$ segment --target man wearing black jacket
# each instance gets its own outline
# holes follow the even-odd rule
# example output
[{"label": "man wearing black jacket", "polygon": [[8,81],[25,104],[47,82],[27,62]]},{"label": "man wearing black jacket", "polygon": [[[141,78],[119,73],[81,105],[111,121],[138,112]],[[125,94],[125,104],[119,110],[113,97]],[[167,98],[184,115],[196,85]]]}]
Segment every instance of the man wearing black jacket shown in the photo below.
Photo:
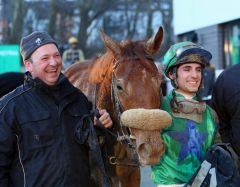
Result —
[{"label": "man wearing black jacket", "polygon": [[[51,38],[46,32],[35,32],[23,38],[20,47],[20,51],[27,71],[24,84],[0,100],[0,187],[80,187],[78,186],[88,187],[90,179],[89,158],[89,149],[88,139],[95,135],[92,133],[88,133],[91,126],[81,118],[90,113],[92,106],[83,93],[70,84],[67,78],[61,72],[62,62],[56,41]],[[106,127],[112,127],[112,121],[105,109],[100,111],[100,122]],[[81,139],[76,140],[76,129],[78,129],[78,135]]]},{"label": "man wearing black jacket", "polygon": [[240,158],[240,81],[239,77],[240,73],[240,63],[227,69],[221,73],[215,83],[213,88],[212,99],[212,105],[214,109],[217,113],[219,118],[219,132],[221,136],[222,141],[227,143],[231,143],[232,146],[237,153]]}]

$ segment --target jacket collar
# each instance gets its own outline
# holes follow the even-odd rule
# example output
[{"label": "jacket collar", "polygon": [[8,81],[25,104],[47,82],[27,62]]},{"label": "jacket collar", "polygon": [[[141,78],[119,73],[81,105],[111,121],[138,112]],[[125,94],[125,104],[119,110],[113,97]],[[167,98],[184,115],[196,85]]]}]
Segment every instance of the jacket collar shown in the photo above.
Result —
[{"label": "jacket collar", "polygon": [[59,76],[58,80],[56,84],[52,86],[50,86],[44,83],[41,79],[37,78],[33,78],[30,72],[26,72],[25,74],[25,78],[24,85],[28,85],[33,87],[38,91],[43,92],[47,94],[52,96],[59,102],[64,98],[74,92],[78,90],[74,87],[62,73]]},{"label": "jacket collar", "polygon": [[66,78],[62,73],[60,74],[58,80],[56,84],[52,86],[50,86],[46,84],[40,79],[38,77],[34,78],[33,78],[30,72],[28,70],[25,74],[24,79],[24,84],[27,85],[27,84],[32,86],[40,88],[42,87],[46,87],[52,89],[50,88],[58,87]]}]

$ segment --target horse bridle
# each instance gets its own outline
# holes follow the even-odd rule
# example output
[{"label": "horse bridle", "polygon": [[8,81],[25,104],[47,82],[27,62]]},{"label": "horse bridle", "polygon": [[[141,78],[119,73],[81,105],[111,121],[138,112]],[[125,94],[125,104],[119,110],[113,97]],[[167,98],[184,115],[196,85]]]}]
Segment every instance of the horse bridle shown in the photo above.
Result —
[{"label": "horse bridle", "polygon": [[[92,111],[93,115],[97,117],[97,121],[96,126],[98,127],[115,138],[118,142],[127,146],[134,151],[134,154],[137,154],[136,148],[134,144],[131,139],[132,138],[131,134],[128,134],[124,133],[123,126],[120,120],[121,113],[123,112],[123,107],[116,93],[116,81],[114,73],[114,69],[113,67],[111,86],[111,99],[113,103],[115,111],[117,111],[117,117],[119,122],[118,125],[120,126],[121,130],[121,135],[117,130],[117,134],[108,129],[104,127],[103,126],[99,120],[100,115],[96,107],[97,99],[97,93],[99,88],[99,84],[95,84],[94,97],[94,102]],[[138,160],[130,160],[126,161],[122,160],[122,156],[121,154],[112,156],[107,155],[110,164],[113,165],[123,165],[130,166],[139,167],[140,165]],[[116,63],[115,67],[117,67],[118,63]],[[128,127],[128,131],[131,132],[131,131]]]},{"label": "horse bridle", "polygon": [[[113,67],[112,73],[111,88],[111,99],[113,103],[115,114],[118,116],[116,116],[119,122],[120,129],[121,131],[116,134],[107,129],[105,129],[108,133],[116,138],[116,140],[123,144],[127,145],[130,148],[134,151],[134,154],[137,154],[136,147],[132,140],[137,138],[135,138],[132,134],[131,131],[131,129],[127,127],[124,128],[126,128],[125,130],[129,133],[125,133],[123,127],[124,127],[120,119],[120,117],[124,109],[119,98],[117,94],[117,85],[116,81],[115,72],[116,69],[120,63],[121,62],[115,59],[115,64]],[[121,161],[119,158],[119,156],[108,156],[109,158],[109,163],[113,165],[126,165],[130,166],[139,167],[140,165],[139,161],[136,162],[134,159],[132,163]],[[97,85],[96,88],[97,90]]]},{"label": "horse bridle", "polygon": [[[119,98],[117,94],[117,87],[116,80],[114,72],[118,66],[120,61],[115,60],[117,61],[113,67],[111,85],[111,99],[113,103],[115,114],[119,122],[120,132],[117,132],[117,134],[109,133],[112,135],[116,138],[116,140],[122,144],[124,144],[134,151],[134,154],[138,155],[137,154],[136,147],[132,140],[134,138],[131,134],[131,129],[127,127],[124,128],[126,128],[125,131],[124,130],[123,125],[120,119],[120,117],[124,109]],[[120,159],[121,155],[115,156],[108,156],[109,158],[109,163],[113,165],[126,165],[130,166],[139,167],[140,165],[138,160],[124,161],[122,161],[121,157]],[[126,130],[128,133],[125,132]]]},{"label": "horse bridle", "polygon": [[117,97],[116,83],[116,79],[113,71],[112,75],[111,92],[111,97],[114,107],[114,111],[116,111],[118,122],[119,120],[120,131],[121,129],[121,136],[118,132],[117,141],[118,141],[122,142],[126,144],[131,148],[135,149],[135,145],[133,143],[131,139],[136,139],[134,138],[136,137],[132,136],[131,129],[126,127],[126,130],[130,133],[128,134],[127,134],[124,132],[123,125],[120,119],[120,117],[124,109],[120,101],[118,95]]},{"label": "horse bridle", "polygon": [[[114,107],[115,111],[117,111],[117,117],[119,122],[121,123],[117,124],[120,126],[122,135],[119,135],[121,134],[117,132],[117,134],[114,133],[108,129],[103,127],[100,123],[99,119],[98,122],[99,123],[95,126],[97,126],[111,135],[118,141],[128,146],[133,149],[135,149],[135,146],[131,140],[132,139],[136,139],[130,134],[131,135],[127,135],[124,133],[123,126],[120,119],[121,113],[123,112],[123,108],[119,99],[116,93],[116,88],[115,84],[116,80],[114,74],[112,74],[111,93],[111,97]],[[94,102],[93,109],[92,111],[97,118],[101,117],[97,109],[96,108],[97,98],[96,94],[99,86],[98,84],[95,85],[94,96]],[[131,131],[128,127],[128,131],[131,132]]]}]

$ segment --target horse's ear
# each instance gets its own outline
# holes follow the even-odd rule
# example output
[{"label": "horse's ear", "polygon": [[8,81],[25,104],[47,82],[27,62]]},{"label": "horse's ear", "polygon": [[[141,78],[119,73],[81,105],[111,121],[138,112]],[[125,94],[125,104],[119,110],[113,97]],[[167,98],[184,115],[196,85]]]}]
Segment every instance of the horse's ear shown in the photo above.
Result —
[{"label": "horse's ear", "polygon": [[113,52],[114,54],[119,55],[120,53],[120,47],[118,43],[116,42],[106,34],[104,33],[103,29],[100,29],[100,36],[106,48],[107,48]]},{"label": "horse's ear", "polygon": [[147,41],[146,46],[148,52],[153,55],[154,54],[159,51],[163,38],[163,30],[162,26],[160,26],[156,34],[154,35]]}]

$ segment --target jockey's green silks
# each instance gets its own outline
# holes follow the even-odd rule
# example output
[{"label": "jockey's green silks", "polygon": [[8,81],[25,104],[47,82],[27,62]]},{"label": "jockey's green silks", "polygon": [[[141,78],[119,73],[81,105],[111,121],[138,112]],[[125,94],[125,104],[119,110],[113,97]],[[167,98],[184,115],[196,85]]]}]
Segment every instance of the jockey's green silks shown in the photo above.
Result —
[{"label": "jockey's green silks", "polygon": [[[192,175],[199,167],[208,147],[212,145],[215,135],[216,124],[216,120],[212,110],[210,107],[196,101],[196,97],[191,100],[186,100],[183,96],[176,92],[176,100],[182,104],[182,108],[179,113],[177,112],[172,113],[170,102],[173,98],[173,94],[171,93],[162,99],[162,109],[165,110],[171,114],[173,120],[171,126],[162,130],[162,136],[164,143],[166,146],[166,150],[159,163],[153,166],[152,167],[152,180],[157,184],[178,184],[185,183],[189,180]],[[194,116],[189,118],[189,113],[193,110]]]}]

